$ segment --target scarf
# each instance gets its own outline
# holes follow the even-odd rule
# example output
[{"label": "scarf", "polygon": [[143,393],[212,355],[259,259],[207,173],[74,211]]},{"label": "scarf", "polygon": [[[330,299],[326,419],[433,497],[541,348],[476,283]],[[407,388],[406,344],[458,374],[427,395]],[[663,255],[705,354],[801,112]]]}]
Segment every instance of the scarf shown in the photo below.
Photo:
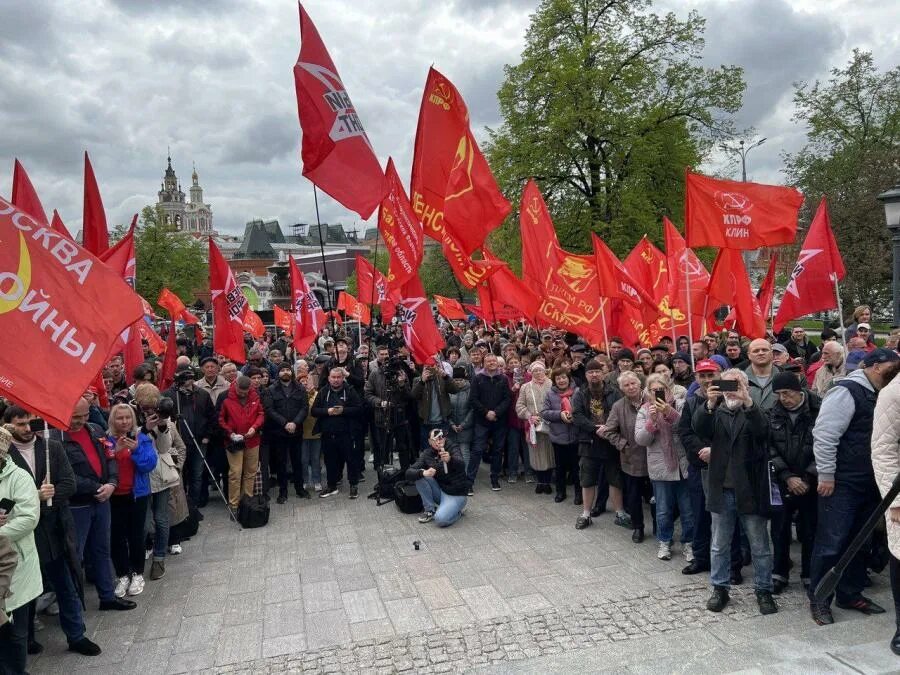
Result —
[{"label": "scarf", "polygon": [[571,399],[574,393],[574,388],[570,388],[567,390],[558,392],[560,397],[561,407],[561,411],[563,412],[572,413],[572,404]]}]

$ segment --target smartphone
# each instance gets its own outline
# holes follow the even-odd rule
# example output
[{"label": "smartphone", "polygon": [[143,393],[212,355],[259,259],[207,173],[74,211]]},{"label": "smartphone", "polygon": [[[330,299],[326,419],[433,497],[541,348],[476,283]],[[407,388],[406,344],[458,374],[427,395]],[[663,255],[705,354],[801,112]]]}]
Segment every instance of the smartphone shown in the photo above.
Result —
[{"label": "smartphone", "polygon": [[0,509],[4,514],[8,514],[13,508],[16,502],[8,498],[0,499]]},{"label": "smartphone", "polygon": [[30,429],[33,433],[43,433],[45,423],[43,419],[39,418],[34,418],[29,421],[29,425]]},{"label": "smartphone", "polygon": [[666,395],[664,390],[655,390],[655,396],[656,400],[661,402],[665,402],[666,398]]},{"label": "smartphone", "polygon": [[718,379],[713,381],[713,384],[716,385],[721,392],[738,392],[738,380],[726,380]]},{"label": "smartphone", "polygon": [[131,431],[126,434],[126,435],[129,439],[134,440],[136,440],[136,435],[135,431]]}]

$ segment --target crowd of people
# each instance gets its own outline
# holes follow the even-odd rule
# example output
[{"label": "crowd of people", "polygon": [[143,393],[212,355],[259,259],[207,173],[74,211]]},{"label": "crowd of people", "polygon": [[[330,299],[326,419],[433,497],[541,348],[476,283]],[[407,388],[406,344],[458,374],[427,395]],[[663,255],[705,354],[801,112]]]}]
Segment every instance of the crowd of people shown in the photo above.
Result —
[{"label": "crowd of people", "polygon": [[[743,583],[742,568],[752,564],[754,588],[761,614],[777,612],[775,597],[790,584],[792,540],[800,542],[799,581],[809,595],[811,616],[818,625],[832,623],[831,599],[816,599],[814,591],[874,509],[900,469],[900,382],[896,332],[879,348],[874,340],[868,308],[860,307],[844,335],[826,327],[815,345],[799,325],[767,339],[746,340],[735,331],[662,340],[651,348],[631,348],[613,336],[604,350],[593,348],[570,334],[520,325],[494,330],[476,322],[440,322],[447,346],[429,366],[415,364],[396,324],[357,333],[325,328],[306,353],[296,354],[290,335],[270,333],[258,341],[247,336],[247,362],[233,363],[214,353],[210,340],[199,346],[180,336],[174,381],[159,389],[162,362],[151,354],[128,375],[119,356],[102,373],[107,396],[91,387],[75,406],[68,430],[51,429],[45,442],[43,422],[13,403],[3,402],[0,432],[0,590],[11,584],[0,626],[0,670],[16,673],[25,671],[26,655],[42,651],[34,633],[41,613],[56,613],[71,650],[93,656],[102,650],[84,634],[85,578],[95,586],[101,612],[133,610],[146,586],[166,576],[166,557],[190,552],[181,545],[198,531],[206,505],[220,492],[235,515],[242,497],[264,496],[282,505],[290,499],[359,499],[362,482],[377,485],[381,467],[397,466],[423,499],[419,522],[447,528],[460,520],[476,490],[497,491],[521,481],[534,486],[535,499],[551,498],[562,510],[571,498],[574,527],[583,531],[605,512],[641,546],[651,529],[659,561],[681,554],[684,575],[708,573],[713,591],[705,607],[717,613],[727,605],[731,586]],[[872,614],[886,611],[863,594],[871,574],[889,566],[898,617],[900,604],[900,500],[842,576],[835,595],[836,607]],[[890,646],[900,655],[900,628]]]}]

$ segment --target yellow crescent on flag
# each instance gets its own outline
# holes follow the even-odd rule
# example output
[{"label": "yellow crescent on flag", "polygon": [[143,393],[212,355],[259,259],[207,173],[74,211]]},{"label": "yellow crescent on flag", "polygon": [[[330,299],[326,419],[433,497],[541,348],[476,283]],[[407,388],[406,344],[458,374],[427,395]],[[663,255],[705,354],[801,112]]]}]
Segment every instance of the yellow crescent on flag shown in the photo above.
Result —
[{"label": "yellow crescent on flag", "polygon": [[[24,298],[30,288],[32,270],[30,256],[24,235],[19,231],[19,257],[18,270],[15,275],[8,272],[0,274],[0,314],[6,313],[17,308]],[[12,286],[7,290],[3,290],[2,283],[7,280],[12,280]]]}]

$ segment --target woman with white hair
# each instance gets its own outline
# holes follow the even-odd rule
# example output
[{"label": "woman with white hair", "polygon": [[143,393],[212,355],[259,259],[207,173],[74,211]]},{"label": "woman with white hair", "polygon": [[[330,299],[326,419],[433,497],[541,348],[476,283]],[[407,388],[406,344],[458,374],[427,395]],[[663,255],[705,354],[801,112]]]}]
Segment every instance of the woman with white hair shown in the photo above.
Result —
[{"label": "woman with white hair", "polygon": [[688,564],[693,560],[692,545],[694,522],[687,479],[688,465],[685,450],[675,431],[685,399],[675,397],[671,382],[662,374],[654,373],[648,376],[644,396],[645,400],[638,412],[635,425],[635,441],[646,448],[648,474],[652,484],[656,505],[656,526],[658,545],[657,557],[661,560],[671,560],[671,548],[674,535],[674,514],[676,503],[680,514],[682,553]]},{"label": "woman with white hair", "polygon": [[535,494],[552,494],[551,479],[552,471],[556,466],[554,452],[549,435],[549,426],[541,419],[541,412],[547,394],[551,387],[544,362],[536,359],[529,367],[532,379],[522,385],[515,407],[516,413],[520,419],[526,420],[525,439],[528,444],[529,462],[536,475]]}]

